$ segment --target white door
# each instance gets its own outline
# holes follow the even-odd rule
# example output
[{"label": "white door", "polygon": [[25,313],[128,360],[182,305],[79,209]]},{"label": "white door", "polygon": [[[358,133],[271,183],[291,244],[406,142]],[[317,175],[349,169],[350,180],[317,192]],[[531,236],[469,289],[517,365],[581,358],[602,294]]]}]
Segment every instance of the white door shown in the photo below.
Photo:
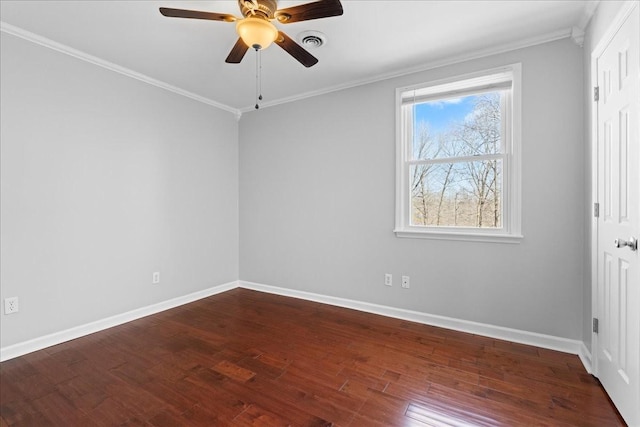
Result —
[{"label": "white door", "polygon": [[594,343],[596,374],[626,422],[631,426],[640,426],[640,253],[634,247],[640,234],[640,147],[639,137],[640,117],[640,52],[639,9],[636,3],[631,12],[596,58],[597,82],[599,89],[599,98],[597,105],[597,198],[599,204],[596,251],[597,265],[597,287],[596,302],[599,330]]}]

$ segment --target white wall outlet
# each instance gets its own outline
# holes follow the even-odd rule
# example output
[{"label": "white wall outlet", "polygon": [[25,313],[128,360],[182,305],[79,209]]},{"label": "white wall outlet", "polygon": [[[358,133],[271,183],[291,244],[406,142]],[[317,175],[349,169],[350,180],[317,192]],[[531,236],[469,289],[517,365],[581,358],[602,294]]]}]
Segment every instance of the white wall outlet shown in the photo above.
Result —
[{"label": "white wall outlet", "polygon": [[152,283],[155,284],[159,284],[160,282],[160,272],[154,272],[152,278]]},{"label": "white wall outlet", "polygon": [[392,286],[392,274],[386,273],[388,274],[385,274],[384,284],[387,286]]},{"label": "white wall outlet", "polygon": [[5,298],[4,300],[5,310],[5,315],[16,313],[19,311],[19,302],[18,297],[11,297],[9,298]]},{"label": "white wall outlet", "polygon": [[402,276],[402,285],[401,283],[402,288],[406,288],[406,289],[410,288],[410,277],[408,276]]}]

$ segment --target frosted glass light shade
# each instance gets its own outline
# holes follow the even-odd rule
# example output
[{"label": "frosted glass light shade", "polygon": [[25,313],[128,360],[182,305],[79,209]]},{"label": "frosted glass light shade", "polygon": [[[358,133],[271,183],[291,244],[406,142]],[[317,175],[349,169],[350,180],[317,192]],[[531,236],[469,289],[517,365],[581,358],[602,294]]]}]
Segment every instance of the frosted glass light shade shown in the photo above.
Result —
[{"label": "frosted glass light shade", "polygon": [[267,49],[277,37],[278,31],[274,25],[269,21],[261,18],[251,17],[246,18],[238,21],[236,25],[236,31],[246,45],[255,49]]}]

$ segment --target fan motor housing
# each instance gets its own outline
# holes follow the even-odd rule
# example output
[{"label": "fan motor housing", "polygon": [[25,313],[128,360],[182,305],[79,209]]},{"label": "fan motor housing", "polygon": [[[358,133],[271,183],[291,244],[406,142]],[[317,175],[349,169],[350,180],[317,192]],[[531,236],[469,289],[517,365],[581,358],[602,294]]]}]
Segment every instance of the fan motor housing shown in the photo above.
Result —
[{"label": "fan motor housing", "polygon": [[274,15],[277,9],[277,0],[238,0],[238,2],[241,12],[244,17],[255,16],[265,18],[270,20],[274,19]]}]

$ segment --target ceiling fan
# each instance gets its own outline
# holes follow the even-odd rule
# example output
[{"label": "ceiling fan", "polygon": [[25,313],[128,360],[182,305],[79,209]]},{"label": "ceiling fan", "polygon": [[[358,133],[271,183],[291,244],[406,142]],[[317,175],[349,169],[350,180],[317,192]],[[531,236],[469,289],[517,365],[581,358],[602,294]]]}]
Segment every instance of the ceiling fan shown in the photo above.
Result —
[{"label": "ceiling fan", "polygon": [[226,63],[240,63],[248,49],[252,47],[257,51],[268,47],[274,42],[306,67],[311,67],[319,61],[301,46],[283,32],[278,30],[271,21],[276,20],[281,24],[285,24],[316,19],[342,15],[343,9],[340,0],[321,0],[284,9],[277,9],[277,0],[238,0],[239,7],[244,18],[238,18],[233,15],[218,13],[168,8],[160,7],[160,14],[169,17],[199,19],[228,22],[236,22],[236,28],[239,38],[226,59]]}]

